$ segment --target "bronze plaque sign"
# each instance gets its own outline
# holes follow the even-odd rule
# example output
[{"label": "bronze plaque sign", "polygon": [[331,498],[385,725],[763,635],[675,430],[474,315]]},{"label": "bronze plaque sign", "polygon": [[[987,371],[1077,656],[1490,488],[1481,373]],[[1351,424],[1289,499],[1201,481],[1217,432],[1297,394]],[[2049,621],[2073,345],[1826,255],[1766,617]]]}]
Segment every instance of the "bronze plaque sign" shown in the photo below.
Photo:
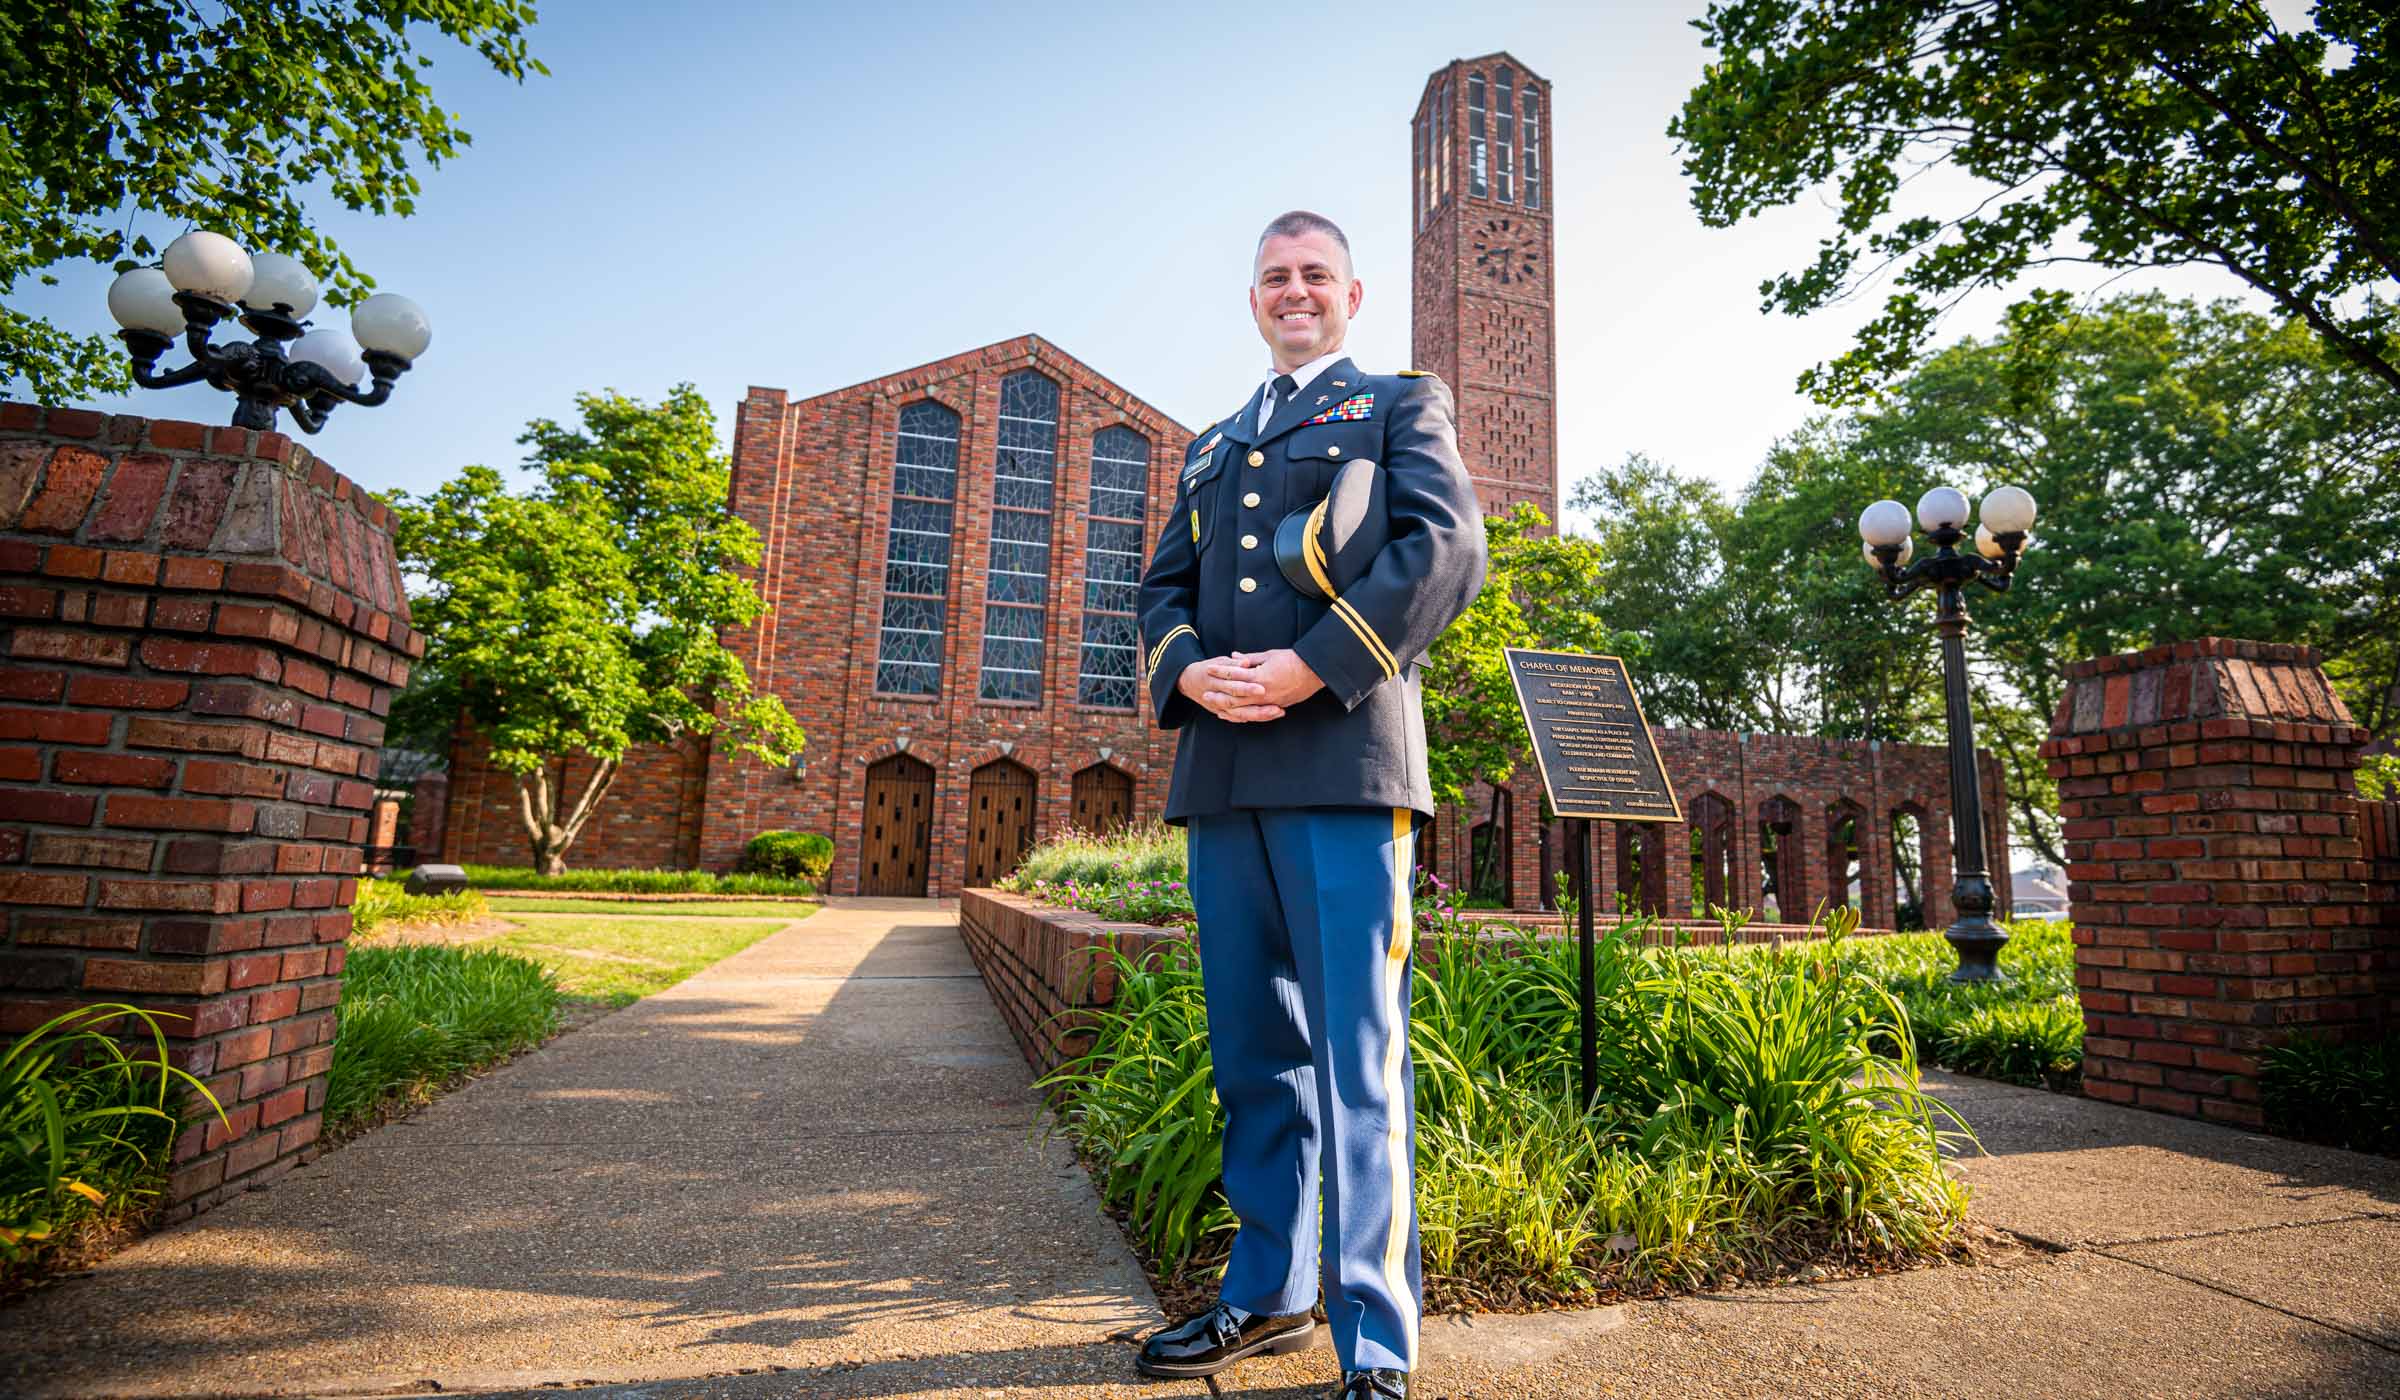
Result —
[{"label": "bronze plaque sign", "polygon": [[1625,668],[1620,658],[1511,648],[1504,654],[1553,811],[1560,817],[1628,821],[1676,822],[1684,819]]}]

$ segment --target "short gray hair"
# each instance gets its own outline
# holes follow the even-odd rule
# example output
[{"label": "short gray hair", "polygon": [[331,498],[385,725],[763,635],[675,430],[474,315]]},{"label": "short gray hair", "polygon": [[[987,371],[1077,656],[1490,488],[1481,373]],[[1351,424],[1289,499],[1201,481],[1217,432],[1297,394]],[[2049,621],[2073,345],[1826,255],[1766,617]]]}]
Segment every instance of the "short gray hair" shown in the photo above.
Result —
[{"label": "short gray hair", "polygon": [[1341,228],[1325,216],[1306,210],[1291,210],[1272,220],[1261,233],[1254,251],[1254,262],[1268,240],[1277,237],[1294,237],[1320,233],[1329,236],[1340,249],[1345,263],[1345,276],[1355,272],[1350,246]]}]

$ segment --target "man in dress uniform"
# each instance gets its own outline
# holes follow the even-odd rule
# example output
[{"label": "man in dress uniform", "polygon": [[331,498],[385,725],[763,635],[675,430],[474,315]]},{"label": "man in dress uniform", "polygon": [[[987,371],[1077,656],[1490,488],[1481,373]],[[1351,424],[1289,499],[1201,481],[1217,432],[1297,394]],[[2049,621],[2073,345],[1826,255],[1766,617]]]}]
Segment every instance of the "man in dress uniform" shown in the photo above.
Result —
[{"label": "man in dress uniform", "polygon": [[1413,1065],[1407,1050],[1414,832],[1433,815],[1418,680],[1423,654],[1479,592],[1487,568],[1480,507],[1458,453],[1451,395],[1435,376],[1363,374],[1341,351],[1362,294],[1343,233],[1320,215],[1294,211],[1268,225],[1256,250],[1250,303],[1273,368],[1239,409],[1190,445],[1169,521],[1145,576],[1139,603],[1153,713],[1162,727],[1181,730],[1165,819],[1185,827],[1216,1086],[1227,1116],[1221,1177],[1239,1226],[1215,1308],[1149,1338],[1136,1365],[1147,1375],[1205,1376],[1258,1352],[1299,1350],[1310,1342],[1320,1285],[1344,1378],[1342,1400],[1402,1400],[1416,1356],[1421,1292],[1414,1197]]}]

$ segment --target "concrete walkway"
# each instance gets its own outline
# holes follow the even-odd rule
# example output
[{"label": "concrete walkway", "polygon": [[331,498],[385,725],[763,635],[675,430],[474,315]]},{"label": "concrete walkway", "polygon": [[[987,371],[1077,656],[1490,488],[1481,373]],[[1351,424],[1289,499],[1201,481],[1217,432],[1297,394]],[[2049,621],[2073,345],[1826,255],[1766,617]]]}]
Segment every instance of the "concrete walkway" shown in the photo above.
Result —
[{"label": "concrete walkway", "polygon": [[1043,1139],[1027,1070],[967,958],[950,910],[924,900],[837,899],[811,918],[258,1191],[129,1249],[97,1270],[0,1313],[0,1394],[40,1396],[331,1394],[451,1391],[754,1373],[777,1395],[983,1394],[983,1385],[1022,1381],[1047,1391],[1125,1374],[1127,1349],[1103,1338],[1160,1321],[1146,1282],[1063,1142]]},{"label": "concrete walkway", "polygon": [[[1202,1396],[1206,1386],[1137,1384],[1126,1337],[1159,1321],[1154,1300],[1063,1145],[1041,1140],[1027,1074],[959,944],[952,914],[927,902],[839,900],[819,915],[303,1170],[0,1315],[0,1392],[45,1396],[470,1392],[529,1400],[581,1382],[614,1399]],[[1714,1396],[2385,1396],[2400,1394],[2400,1164],[1983,1081],[1942,1078],[1934,1086],[1975,1124],[1986,1152],[1962,1162],[1980,1220],[2032,1242],[1993,1267],[1955,1267],[1567,1314],[1429,1321],[1419,1397]],[[1283,1400],[1320,1396],[1335,1374],[1329,1349],[1237,1367],[1220,1393]]]}]

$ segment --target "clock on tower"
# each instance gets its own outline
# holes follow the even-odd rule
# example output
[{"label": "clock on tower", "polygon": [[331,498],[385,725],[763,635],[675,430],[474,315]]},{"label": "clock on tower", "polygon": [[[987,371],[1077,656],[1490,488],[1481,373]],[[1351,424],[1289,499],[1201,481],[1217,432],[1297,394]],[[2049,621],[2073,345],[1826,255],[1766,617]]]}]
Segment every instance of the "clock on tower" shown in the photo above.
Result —
[{"label": "clock on tower", "polygon": [[1529,501],[1557,519],[1554,302],[1551,279],[1550,86],[1507,53],[1453,62],[1428,78],[1413,124],[1412,208],[1414,219],[1412,354],[1416,367],[1439,373],[1457,398],[1461,451],[1488,512]]}]

